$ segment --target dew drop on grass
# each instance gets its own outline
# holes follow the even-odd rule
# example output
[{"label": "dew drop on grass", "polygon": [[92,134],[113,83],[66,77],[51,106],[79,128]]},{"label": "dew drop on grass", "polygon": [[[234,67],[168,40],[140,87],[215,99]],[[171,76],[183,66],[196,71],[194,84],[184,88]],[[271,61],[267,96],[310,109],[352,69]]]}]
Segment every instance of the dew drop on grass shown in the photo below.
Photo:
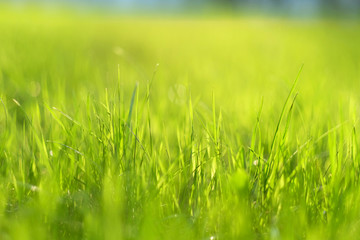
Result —
[{"label": "dew drop on grass", "polygon": [[32,192],[38,192],[39,190],[40,189],[36,186],[32,185],[30,189]]}]

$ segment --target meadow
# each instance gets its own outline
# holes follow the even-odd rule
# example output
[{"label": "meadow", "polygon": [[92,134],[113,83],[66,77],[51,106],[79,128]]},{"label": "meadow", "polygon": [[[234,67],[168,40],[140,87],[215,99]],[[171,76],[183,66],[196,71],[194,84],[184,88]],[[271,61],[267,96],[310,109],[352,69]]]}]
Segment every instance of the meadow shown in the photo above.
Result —
[{"label": "meadow", "polygon": [[84,13],[7,10],[3,8],[0,18],[0,239],[209,239],[360,239],[360,154],[359,150],[360,78],[360,25],[359,21],[332,18],[302,19],[265,16],[124,16]]}]

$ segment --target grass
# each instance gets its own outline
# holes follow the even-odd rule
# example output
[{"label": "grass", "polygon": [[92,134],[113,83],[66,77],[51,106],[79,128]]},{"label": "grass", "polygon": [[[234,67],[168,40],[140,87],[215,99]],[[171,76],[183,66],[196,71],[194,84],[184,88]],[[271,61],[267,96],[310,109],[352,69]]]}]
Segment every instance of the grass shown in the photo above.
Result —
[{"label": "grass", "polygon": [[358,150],[359,129],[360,25],[354,21],[337,19],[301,20],[257,17],[208,18],[125,17],[40,13],[4,10],[0,20],[0,239],[357,239],[360,235],[360,195],[359,186],[360,154]]}]

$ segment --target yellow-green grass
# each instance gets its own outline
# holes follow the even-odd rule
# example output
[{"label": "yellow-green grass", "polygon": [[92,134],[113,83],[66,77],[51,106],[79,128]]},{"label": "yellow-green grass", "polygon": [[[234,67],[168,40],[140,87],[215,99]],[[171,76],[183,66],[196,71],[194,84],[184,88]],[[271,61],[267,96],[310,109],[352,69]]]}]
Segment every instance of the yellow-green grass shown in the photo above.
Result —
[{"label": "yellow-green grass", "polygon": [[359,186],[360,156],[358,151],[360,87],[360,25],[355,21],[336,19],[301,20],[264,17],[185,17],[127,16],[16,11],[4,10],[0,22],[0,239],[357,239],[360,235],[360,193]]}]

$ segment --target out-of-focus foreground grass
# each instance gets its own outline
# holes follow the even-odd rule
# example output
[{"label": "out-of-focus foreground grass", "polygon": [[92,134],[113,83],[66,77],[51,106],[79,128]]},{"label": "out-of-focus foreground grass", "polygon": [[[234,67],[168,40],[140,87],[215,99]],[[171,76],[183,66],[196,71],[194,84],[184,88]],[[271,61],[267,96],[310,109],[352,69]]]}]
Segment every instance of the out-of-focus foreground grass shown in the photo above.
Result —
[{"label": "out-of-focus foreground grass", "polygon": [[[358,149],[359,133],[360,25],[354,21],[330,20],[302,20],[255,17],[190,17],[121,17],[97,15],[51,14],[3,10],[0,20],[0,239],[287,239],[357,239],[360,235],[360,196],[359,183],[360,157]],[[293,84],[303,64],[296,86]]]}]

